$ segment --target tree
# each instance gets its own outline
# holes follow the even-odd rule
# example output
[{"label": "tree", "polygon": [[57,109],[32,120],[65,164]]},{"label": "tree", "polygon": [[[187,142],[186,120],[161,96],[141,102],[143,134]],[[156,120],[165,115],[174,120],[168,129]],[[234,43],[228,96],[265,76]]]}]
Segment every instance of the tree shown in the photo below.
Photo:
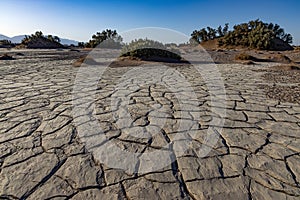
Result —
[{"label": "tree", "polygon": [[221,25],[217,28],[217,32],[219,37],[224,36],[223,31]]},{"label": "tree", "polygon": [[55,42],[61,43],[59,42],[61,41],[60,38],[58,36],[54,36],[54,38],[53,38]]},{"label": "tree", "polygon": [[121,36],[119,35],[118,34],[116,30],[106,29],[101,32],[97,32],[97,33],[92,35],[92,39],[86,44],[86,47],[91,47],[93,48],[105,41],[107,41],[109,42],[106,42],[106,45],[111,45],[115,47],[120,46],[121,46],[122,39],[123,40]]},{"label": "tree", "polygon": [[263,23],[258,19],[254,20],[252,20],[248,22],[249,27],[251,30],[255,28],[260,24]]},{"label": "tree", "polygon": [[32,36],[32,37],[41,38],[43,37],[43,33],[40,31],[35,31],[37,32],[33,35]]},{"label": "tree", "polygon": [[47,40],[54,41],[54,39],[52,35],[48,35],[47,37],[49,39]]},{"label": "tree", "polygon": [[224,27],[223,28],[222,33],[223,31],[223,36],[227,34],[228,32],[229,27],[229,23],[226,23]]},{"label": "tree", "polygon": [[285,34],[283,38],[282,38],[284,42],[287,42],[285,43],[291,44],[293,40],[293,38],[291,34]]},{"label": "tree", "polygon": [[209,27],[198,30],[193,31],[191,39],[198,41],[198,43],[205,41],[214,39],[218,36],[218,41],[219,45],[229,45],[242,46],[260,49],[273,49],[274,45],[275,38],[280,39],[284,42],[288,44],[292,43],[293,38],[290,34],[286,34],[283,29],[277,24],[269,23],[265,23],[258,19],[252,20],[247,23],[243,23],[239,24],[233,26],[233,30],[229,32],[229,25],[227,22],[224,27],[220,26],[216,29]]},{"label": "tree", "polygon": [[208,33],[205,28],[202,28],[199,32],[200,41],[202,42],[203,41],[208,41],[209,40],[209,36]]},{"label": "tree", "polygon": [[222,26],[220,26],[216,29],[215,29],[211,27],[203,28],[199,30],[194,30],[191,35],[191,38],[190,43],[198,42],[199,43],[217,38],[217,37],[221,37],[228,33],[228,23],[226,23],[223,29]]},{"label": "tree", "polygon": [[200,32],[196,30],[194,30],[191,35],[191,42],[194,43],[195,42],[200,43],[201,41],[200,36]]},{"label": "tree", "polygon": [[43,34],[41,31],[36,31],[35,34],[32,34],[29,36],[26,35],[24,39],[22,40],[22,44],[26,44],[25,45],[29,43],[30,41],[34,41],[38,39],[46,40],[51,42],[60,43],[60,40],[58,36],[49,35],[45,36]]},{"label": "tree", "polygon": [[216,38],[216,34],[217,32],[214,28],[208,27],[207,26],[208,34],[208,39],[212,40],[212,39]]},{"label": "tree", "polygon": [[23,44],[27,44],[29,40],[29,38],[26,34],[24,39],[22,39],[21,43]]},{"label": "tree", "polygon": [[85,46],[84,42],[78,42],[78,45],[77,46],[81,48],[83,48]]}]

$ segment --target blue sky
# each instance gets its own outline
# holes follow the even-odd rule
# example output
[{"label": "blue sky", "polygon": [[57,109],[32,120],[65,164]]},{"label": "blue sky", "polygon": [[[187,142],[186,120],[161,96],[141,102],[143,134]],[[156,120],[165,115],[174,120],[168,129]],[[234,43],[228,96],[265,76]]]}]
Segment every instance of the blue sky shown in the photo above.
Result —
[{"label": "blue sky", "polygon": [[179,1],[173,0],[135,0],[121,1],[109,0],[105,1],[77,0],[46,0],[42,1],[38,0],[0,0],[0,33],[9,36],[13,36],[21,34],[30,34],[38,30],[42,31],[46,34],[53,34],[64,38],[68,38],[83,41],[87,41],[93,33],[108,28],[115,29],[119,32],[125,31],[136,28],[147,27],[159,27],[172,29],[183,33],[189,35],[193,30],[208,26],[215,27],[229,23],[231,27],[236,24],[258,18],[266,22],[278,23],[287,32],[292,34],[294,38],[294,44],[300,44],[300,28],[299,24],[300,14],[300,0],[256,0],[244,1],[240,0],[228,1],[222,0],[218,1],[200,0],[196,1],[192,0]]}]

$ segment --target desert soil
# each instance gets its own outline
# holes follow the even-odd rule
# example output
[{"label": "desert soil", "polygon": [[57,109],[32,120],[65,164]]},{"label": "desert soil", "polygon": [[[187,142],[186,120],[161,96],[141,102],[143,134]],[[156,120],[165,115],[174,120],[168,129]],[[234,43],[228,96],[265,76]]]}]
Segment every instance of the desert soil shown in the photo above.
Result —
[{"label": "desert soil", "polygon": [[[185,88],[184,82],[169,80],[167,75],[163,79],[178,90],[171,91],[158,84],[148,85],[141,81],[135,82],[133,77],[128,76],[123,86],[129,90],[116,90],[115,86],[126,72],[134,71],[134,67],[120,67],[108,68],[102,75],[96,87],[92,119],[99,124],[109,141],[123,151],[141,155],[161,150],[170,144],[175,145],[179,142],[175,135],[185,134],[189,139],[191,148],[178,155],[175,150],[171,155],[174,160],[161,169],[152,170],[163,158],[156,157],[156,163],[148,166],[149,172],[145,172],[138,161],[134,172],[108,166],[94,151],[86,147],[87,140],[94,142],[94,147],[102,146],[97,141],[97,135],[90,135],[86,140],[79,132],[87,122],[75,123],[81,117],[79,113],[73,113],[73,99],[74,85],[79,72],[91,69],[87,66],[73,67],[72,63],[84,53],[65,50],[17,50],[9,52],[16,60],[0,61],[0,199],[7,199],[300,199],[300,103],[299,99],[300,77],[299,72],[276,70],[272,67],[281,64],[272,62],[257,62],[253,65],[225,62],[230,59],[219,51],[217,57],[223,61],[216,65],[221,75],[225,88],[225,92],[216,88],[217,95],[211,98],[207,84],[214,84],[214,79],[206,79],[191,66],[171,66],[172,70],[177,71],[188,80],[197,98],[190,98],[180,87]],[[118,94],[129,99],[128,111],[132,121],[131,128],[120,118],[112,117],[120,112],[120,106],[110,109]],[[209,153],[200,158],[195,149],[205,143],[208,128],[213,128],[219,137]],[[116,51],[103,50],[105,55],[99,63],[108,63],[112,61],[112,55],[117,55]],[[220,119],[218,109],[227,109],[222,129],[213,120]],[[149,131],[148,137],[134,137],[134,129],[143,128]],[[197,57],[197,51],[186,52],[192,58]],[[181,108],[176,95],[185,100]],[[89,94],[89,87],[80,94],[84,96]],[[178,127],[178,123],[182,123],[184,127]],[[209,68],[206,73],[212,73]],[[0,50],[4,54],[7,50]]]}]

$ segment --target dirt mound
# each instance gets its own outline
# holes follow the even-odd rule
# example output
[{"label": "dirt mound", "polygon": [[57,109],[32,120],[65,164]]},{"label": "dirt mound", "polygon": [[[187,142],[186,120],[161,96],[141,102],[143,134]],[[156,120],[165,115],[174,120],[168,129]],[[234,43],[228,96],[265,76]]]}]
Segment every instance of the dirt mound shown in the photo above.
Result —
[{"label": "dirt mound", "polygon": [[139,59],[144,61],[157,62],[176,63],[186,63],[187,61],[182,58],[179,54],[180,54],[180,52],[176,52],[170,51],[168,49],[148,48],[143,48],[139,49],[134,49],[134,50],[123,53],[120,57],[122,58],[123,57],[134,58]]},{"label": "dirt mound", "polygon": [[162,63],[162,64],[170,67],[183,66],[190,65],[190,63],[186,61],[182,61],[180,62],[172,60],[161,58],[159,57],[156,59],[143,60],[143,59],[130,56],[126,56],[128,57],[120,57],[111,63],[111,64],[108,66],[113,68],[120,67],[130,67],[139,66],[144,64],[148,64],[153,63],[151,64],[158,63]]},{"label": "dirt mound", "polygon": [[122,67],[135,66],[139,66],[145,63],[145,61],[143,61],[140,59],[133,57],[129,57],[129,56],[127,57],[121,57],[114,61],[108,66],[110,67],[114,67],[112,68],[118,67]]},{"label": "dirt mound", "polygon": [[[219,40],[222,40],[223,37],[219,37],[221,38],[217,38],[210,40],[201,42],[200,44],[204,49],[209,50],[219,50],[219,51],[223,49],[247,49],[250,47],[246,47],[238,45],[233,45],[219,46]],[[278,38],[274,38],[272,41],[272,46],[271,44],[270,50],[281,51],[293,50],[294,48],[290,45],[282,40]],[[299,47],[298,48],[299,50]]]},{"label": "dirt mound", "polygon": [[272,45],[271,49],[273,50],[280,51],[293,50],[293,47],[287,43],[282,40],[278,38],[274,38],[272,41],[273,44]]},{"label": "dirt mound", "polygon": [[263,56],[260,55],[261,52],[256,52],[250,51],[250,53],[248,53],[242,52],[236,55],[235,58],[236,61],[247,61],[264,62],[274,62],[288,64],[293,63],[293,62],[290,58],[285,55],[279,53],[277,54],[270,54],[267,50]]},{"label": "dirt mound", "polygon": [[25,48],[34,49],[52,49],[63,48],[63,44],[62,46],[60,43],[53,41],[51,41],[45,38],[37,38],[30,40],[25,46]]}]

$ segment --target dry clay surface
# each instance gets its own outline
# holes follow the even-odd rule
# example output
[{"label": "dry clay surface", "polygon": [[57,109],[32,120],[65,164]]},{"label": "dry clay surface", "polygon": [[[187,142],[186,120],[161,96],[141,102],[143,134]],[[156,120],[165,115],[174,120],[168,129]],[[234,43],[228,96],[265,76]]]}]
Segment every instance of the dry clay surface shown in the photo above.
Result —
[{"label": "dry clay surface", "polygon": [[[259,63],[255,65],[227,64],[218,64],[217,67],[222,76],[226,93],[226,101],[221,100],[225,97],[224,91],[214,87],[217,95],[212,98],[206,82],[192,66],[175,66],[171,68],[187,79],[197,98],[186,96],[180,85],[186,83],[168,79],[172,74],[162,77],[169,87],[176,88],[172,91],[162,84],[148,85],[129,76],[125,79],[124,90],[114,88],[125,73],[134,70],[134,67],[108,68],[102,75],[95,89],[95,97],[92,102],[94,106],[90,120],[97,122],[109,142],[123,151],[140,155],[162,150],[176,144],[176,135],[185,134],[189,139],[191,147],[182,153],[175,151],[170,154],[173,162],[167,163],[162,169],[155,169],[155,165],[163,161],[164,157],[160,158],[158,153],[152,167],[147,166],[150,171],[144,172],[146,166],[137,160],[134,171],[115,168],[101,161],[94,151],[86,147],[86,142],[95,142],[93,148],[102,147],[97,141],[97,134],[84,138],[80,133],[80,126],[86,126],[87,121],[81,120],[82,124],[75,123],[72,91],[77,73],[81,68],[75,68],[71,64],[80,52],[54,51],[25,51],[22,56],[15,56],[16,60],[0,62],[0,199],[158,199],[300,199],[300,104],[290,103],[268,98],[262,86],[274,84],[270,80],[264,79],[264,70],[275,63]],[[205,143],[205,137],[209,128],[214,126],[218,140],[209,153],[200,158],[195,149]],[[113,115],[119,112],[118,95],[128,98],[127,111],[130,115],[131,124]],[[211,120],[220,118],[218,110],[226,108],[225,122],[222,129]],[[135,137],[135,131],[141,128],[148,131],[142,137]],[[108,61],[113,52],[108,51],[102,61]],[[293,80],[293,86],[300,88],[300,82]],[[178,95],[186,106],[179,106]],[[81,92],[88,95],[89,87]],[[117,102],[113,110],[111,102]],[[80,114],[75,113],[76,118],[81,118]],[[206,80],[212,84],[215,80]],[[180,122],[185,126],[177,126]]]}]

